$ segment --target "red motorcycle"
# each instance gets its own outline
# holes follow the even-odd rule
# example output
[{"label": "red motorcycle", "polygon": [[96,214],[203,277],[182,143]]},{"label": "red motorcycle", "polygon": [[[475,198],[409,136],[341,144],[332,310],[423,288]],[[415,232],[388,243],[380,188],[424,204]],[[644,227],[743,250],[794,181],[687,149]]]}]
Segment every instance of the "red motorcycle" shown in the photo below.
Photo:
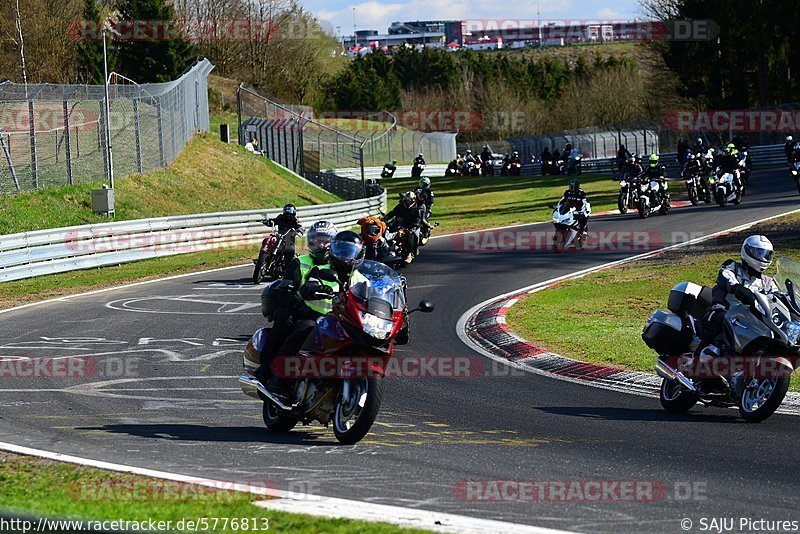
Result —
[{"label": "red motorcycle", "polygon": [[[240,386],[245,394],[263,401],[262,416],[267,427],[276,432],[288,432],[299,422],[306,424],[317,421],[326,426],[332,422],[335,436],[343,444],[355,444],[367,434],[378,414],[383,394],[383,379],[395,345],[408,342],[408,315],[416,311],[427,313],[434,311],[434,304],[423,300],[416,309],[409,311],[406,304],[406,282],[404,277],[384,264],[365,260],[359,270],[369,281],[346,286],[336,296],[320,292],[316,298],[333,298],[333,310],[317,320],[313,346],[295,356],[277,358],[271,365],[272,374],[292,382],[286,396],[276,394],[249,374],[260,364],[260,355],[270,335],[270,328],[259,329],[246,346],[244,356],[245,374],[239,377]],[[319,275],[335,280],[334,271],[324,270]]]},{"label": "red motorcycle", "polygon": [[299,231],[292,229],[283,234],[272,233],[265,237],[262,242],[258,259],[254,261],[255,265],[253,275],[253,282],[256,286],[266,279],[272,279],[279,278],[284,272],[287,266],[285,259],[285,247],[287,240]]}]

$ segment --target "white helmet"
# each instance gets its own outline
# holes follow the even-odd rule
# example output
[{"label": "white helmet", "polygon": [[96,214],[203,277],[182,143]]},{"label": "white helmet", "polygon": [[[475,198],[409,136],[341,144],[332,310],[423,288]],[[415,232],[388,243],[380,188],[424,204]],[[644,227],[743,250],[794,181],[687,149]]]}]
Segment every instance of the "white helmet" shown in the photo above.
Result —
[{"label": "white helmet", "polygon": [[794,138],[790,135],[789,134],[786,138],[786,142],[791,142],[793,139]]},{"label": "white helmet", "polygon": [[771,264],[774,251],[773,246],[767,237],[760,235],[754,235],[747,238],[742,245],[741,252],[741,257],[744,263],[759,273],[763,273]]}]

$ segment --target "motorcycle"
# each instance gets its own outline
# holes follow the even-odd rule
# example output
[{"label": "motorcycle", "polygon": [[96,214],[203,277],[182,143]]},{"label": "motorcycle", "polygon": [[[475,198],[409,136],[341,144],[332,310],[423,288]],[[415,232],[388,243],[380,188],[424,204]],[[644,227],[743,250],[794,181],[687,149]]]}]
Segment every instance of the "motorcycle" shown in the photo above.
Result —
[{"label": "motorcycle", "polygon": [[571,175],[575,174],[580,175],[582,174],[582,168],[581,164],[582,156],[580,155],[576,155],[574,156],[570,156],[567,161],[567,165],[566,174]]},{"label": "motorcycle", "polygon": [[480,172],[481,176],[487,176],[491,177],[494,176],[494,168],[491,159],[486,160],[481,162],[480,167]]},{"label": "motorcycle", "polygon": [[[559,203],[555,208],[552,218],[552,222],[555,229],[553,240],[553,249],[557,252],[564,250],[574,243],[576,250],[582,249],[586,242],[587,236],[586,232],[580,229],[580,223],[578,219],[578,210],[574,207],[569,206],[567,203]],[[588,201],[584,201],[585,207],[585,213],[587,218],[591,212],[591,208]]]},{"label": "motorcycle", "polygon": [[721,207],[725,207],[729,201],[735,205],[741,204],[743,193],[743,186],[737,173],[726,173],[718,169],[716,176],[717,178],[715,182],[714,198],[717,204]]},{"label": "motorcycle", "polygon": [[668,303],[668,311],[656,310],[647,321],[642,333],[642,340],[659,355],[656,364],[657,374],[661,377],[660,400],[663,408],[669,413],[686,413],[697,404],[726,407],[737,406],[741,417],[748,422],[760,422],[770,417],[781,404],[787,392],[791,373],[800,361],[800,312],[791,280],[786,278],[787,293],[769,295],[739,291],[729,298],[730,306],[723,319],[723,333],[718,343],[719,355],[697,350],[701,342],[698,327],[712,301],[711,288],[687,282],[680,283],[671,290]]},{"label": "motorcycle", "polygon": [[479,176],[481,171],[481,165],[477,161],[473,160],[466,163],[465,172],[467,173],[464,175],[475,176]]},{"label": "motorcycle", "polygon": [[[399,268],[405,266],[410,265],[419,253],[419,250],[409,250],[408,239],[408,233],[413,231],[402,226],[402,221],[396,220],[387,223],[387,230],[385,233],[385,239],[389,242],[392,249],[396,252],[400,259],[395,265]],[[395,228],[393,231],[389,228]]]},{"label": "motorcycle", "polygon": [[459,164],[451,164],[446,168],[445,176],[450,177],[459,177],[464,176],[463,170]]},{"label": "motorcycle", "polygon": [[618,198],[618,208],[621,214],[626,214],[630,208],[638,205],[639,195],[639,179],[634,175],[630,175],[624,171],[618,174],[619,185],[620,187]]},{"label": "motorcycle", "polygon": [[790,168],[792,176],[796,184],[797,189],[800,194],[800,160],[791,164]]},{"label": "motorcycle", "polygon": [[685,178],[685,182],[689,199],[692,205],[698,205],[701,201],[710,202],[710,197],[707,193],[707,188],[703,187],[701,175],[697,172],[687,172]]},{"label": "motorcycle", "polygon": [[426,166],[424,163],[422,163],[414,162],[413,166],[412,167],[412,173],[411,173],[413,178],[417,178],[421,177]]},{"label": "motorcycle", "polygon": [[668,192],[668,183],[665,179],[663,183],[658,180],[654,179],[649,181],[643,180],[639,184],[640,192],[637,207],[638,213],[640,218],[645,219],[652,213],[657,211],[664,215],[668,214],[671,208],[670,198]]},{"label": "motorcycle", "polygon": [[384,179],[391,179],[394,175],[396,168],[394,168],[388,164],[386,164],[383,168],[381,174],[381,178]]},{"label": "motorcycle", "polygon": [[[316,421],[326,426],[332,423],[335,437],[341,444],[356,444],[367,434],[378,415],[383,395],[385,373],[396,345],[408,340],[408,316],[415,312],[431,313],[435,308],[431,302],[423,300],[415,310],[407,310],[405,278],[384,264],[365,260],[359,270],[370,281],[343,287],[336,296],[320,292],[318,298],[333,298],[333,310],[316,321],[314,348],[300,351],[295,357],[281,358],[272,363],[273,372],[285,380],[292,380],[287,396],[278,395],[251,375],[260,362],[260,355],[270,335],[270,328],[262,328],[255,333],[245,348],[243,362],[245,372],[237,379],[244,394],[262,401],[262,419],[271,432],[287,433],[299,423],[306,424]],[[328,270],[328,276],[335,279],[336,274]]]},{"label": "motorcycle", "polygon": [[[262,241],[258,259],[254,261],[253,284],[257,285],[268,278],[274,279],[282,276],[287,266],[284,254],[286,242],[292,235],[296,235],[299,231],[291,229],[283,234],[271,233],[266,237]],[[261,222],[266,223],[266,220]]]}]

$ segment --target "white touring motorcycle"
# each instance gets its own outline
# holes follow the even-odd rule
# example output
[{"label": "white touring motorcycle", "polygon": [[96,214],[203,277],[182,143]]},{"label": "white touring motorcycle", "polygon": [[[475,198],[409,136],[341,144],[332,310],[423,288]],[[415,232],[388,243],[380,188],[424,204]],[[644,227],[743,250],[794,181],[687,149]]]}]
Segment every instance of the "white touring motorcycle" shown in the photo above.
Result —
[{"label": "white touring motorcycle", "polygon": [[[578,219],[580,211],[563,202],[555,206],[552,221],[555,229],[555,233],[553,239],[553,249],[556,251],[561,251],[574,244],[575,248],[578,250],[582,249],[586,242],[587,233],[580,230],[580,223]],[[583,214],[588,218],[591,213],[591,207],[588,201],[584,200]]]},{"label": "white touring motorcycle", "polygon": [[716,202],[720,207],[724,207],[729,203],[736,205],[740,204],[744,193],[744,188],[739,173],[725,173],[718,169],[714,186],[714,197]]},{"label": "white touring motorcycle", "polygon": [[659,397],[663,408],[670,413],[686,413],[698,403],[712,406],[737,407],[742,418],[749,422],[760,422],[771,416],[780,406],[788,390],[790,375],[800,362],[800,308],[792,279],[800,279],[800,264],[781,257],[779,261],[779,280],[784,280],[782,293],[769,294],[737,292],[737,296],[729,296],[729,307],[723,318],[723,333],[714,343],[721,349],[718,355],[705,350],[698,352],[702,330],[702,319],[712,302],[711,288],[687,282],[680,283],[671,290],[668,302],[668,311],[656,310],[647,321],[642,334],[643,341],[659,355],[655,369],[662,380]]}]

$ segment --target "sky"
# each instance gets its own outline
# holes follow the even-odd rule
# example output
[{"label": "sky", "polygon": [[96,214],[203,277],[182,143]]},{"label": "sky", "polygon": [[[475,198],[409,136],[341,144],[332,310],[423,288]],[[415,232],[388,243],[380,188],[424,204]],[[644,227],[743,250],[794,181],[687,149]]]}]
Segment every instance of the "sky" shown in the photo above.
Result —
[{"label": "sky", "polygon": [[[337,25],[341,35],[353,35],[353,8],[355,8],[356,29],[372,29],[384,34],[392,21],[491,19],[532,20],[537,19],[537,0],[364,0],[301,0],[303,6],[317,16],[321,23],[335,33]],[[569,19],[602,19],[627,20],[642,15],[639,0],[539,0],[539,9],[542,20]]]}]

